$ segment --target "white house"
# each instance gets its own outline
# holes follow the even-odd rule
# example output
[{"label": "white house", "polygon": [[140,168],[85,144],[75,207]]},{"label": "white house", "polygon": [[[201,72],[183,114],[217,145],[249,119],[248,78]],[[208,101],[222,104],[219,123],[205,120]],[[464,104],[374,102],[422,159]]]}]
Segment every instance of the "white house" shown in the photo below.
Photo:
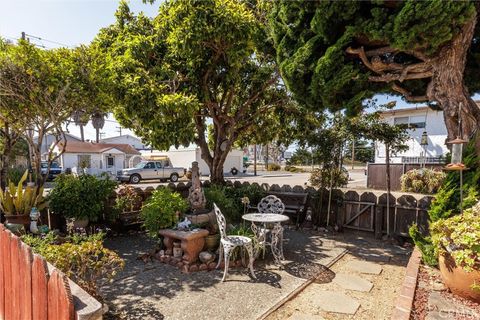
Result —
[{"label": "white house", "polygon": [[[50,146],[55,142],[56,142],[56,138],[54,135],[50,134],[46,134],[43,139],[40,147],[41,153],[43,157],[47,157],[49,150]],[[65,132],[65,138],[67,142],[71,141],[75,141],[80,142],[81,140],[80,138],[73,135],[69,133]],[[34,142],[37,143],[38,139],[38,137],[34,137]]]},{"label": "white house", "polygon": [[[103,172],[110,172],[114,174],[119,170],[129,167],[129,164],[136,158],[140,158],[140,152],[135,149],[131,146],[127,144],[113,144],[86,142],[69,141],[66,144],[64,153],[60,156],[60,165],[65,169],[69,168],[75,170],[78,168],[87,168],[89,172],[93,174]],[[59,152],[60,148],[63,148],[63,144],[56,147],[56,152]]]},{"label": "white house", "polygon": [[[426,163],[437,163],[441,162],[443,157],[449,152],[445,143],[447,138],[447,130],[444,122],[443,111],[437,111],[425,106],[419,107],[390,110],[381,113],[382,118],[391,124],[408,124],[409,127],[408,132],[411,138],[406,142],[409,148],[407,151],[391,155],[391,163],[420,163],[424,154],[424,148],[421,144],[422,134],[426,131],[428,144],[425,148],[426,153],[425,156]],[[375,143],[375,163],[385,163],[385,146],[381,143]]]},{"label": "white house", "polygon": [[100,140],[101,143],[116,144],[127,144],[131,146],[137,150],[143,150],[150,149],[148,145],[144,144],[142,140],[138,138],[131,135],[125,134],[127,135],[122,135],[113,137],[105,138]]},{"label": "white house", "polygon": [[[142,151],[142,157],[146,159],[157,156],[168,156],[171,162],[174,167],[183,167],[187,169],[191,168],[192,162],[197,161],[199,164],[199,168],[201,175],[210,175],[209,167],[205,161],[201,157],[201,149],[193,144],[192,146],[180,148],[179,149],[171,148],[167,151],[160,151],[156,150],[146,151]],[[233,167],[240,171],[243,169],[243,151],[234,149],[229,152],[225,161],[224,168],[224,173],[229,173]]]}]

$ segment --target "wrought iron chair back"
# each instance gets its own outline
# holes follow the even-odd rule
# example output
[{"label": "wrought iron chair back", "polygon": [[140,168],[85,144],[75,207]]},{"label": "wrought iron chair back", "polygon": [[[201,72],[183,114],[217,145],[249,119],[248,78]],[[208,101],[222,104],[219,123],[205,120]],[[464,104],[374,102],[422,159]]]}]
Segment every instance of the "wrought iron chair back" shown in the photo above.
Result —
[{"label": "wrought iron chair back", "polygon": [[279,198],[274,195],[269,195],[261,199],[257,206],[258,211],[261,213],[266,213],[281,214],[285,211],[285,206],[283,202]]},{"label": "wrought iron chair back", "polygon": [[226,229],[227,223],[226,225],[226,220],[224,216],[221,212],[217,205],[214,202],[214,209],[216,217],[217,222],[219,227],[220,234],[222,239],[226,239],[227,238]]}]

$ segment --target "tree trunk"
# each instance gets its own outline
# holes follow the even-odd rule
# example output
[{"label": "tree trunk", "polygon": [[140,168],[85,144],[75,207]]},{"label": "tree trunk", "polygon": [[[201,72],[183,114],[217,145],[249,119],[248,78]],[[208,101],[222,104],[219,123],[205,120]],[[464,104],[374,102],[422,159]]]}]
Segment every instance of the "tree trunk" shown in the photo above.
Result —
[{"label": "tree trunk", "polygon": [[0,156],[0,186],[1,190],[5,190],[7,183],[7,172],[8,170],[10,153],[9,146],[5,145],[4,149],[1,155]]},{"label": "tree trunk", "polygon": [[430,101],[437,101],[443,110],[445,123],[448,131],[448,141],[457,137],[469,139],[476,131],[480,123],[480,109],[470,96],[468,89],[464,83],[464,74],[467,52],[471,44],[474,32],[476,21],[476,13],[472,20],[465,24],[460,32],[453,40],[451,44],[442,48],[436,58],[431,61],[433,69],[433,74],[431,83],[427,92],[427,95]]},{"label": "tree trunk", "polygon": [[80,131],[81,141],[83,142],[85,141],[84,136],[84,128],[82,124],[79,125]]},{"label": "tree trunk", "polygon": [[389,144],[385,144],[386,160],[386,179],[387,197],[386,201],[387,227],[387,235],[390,236],[390,197],[391,191],[390,170],[390,149]]}]

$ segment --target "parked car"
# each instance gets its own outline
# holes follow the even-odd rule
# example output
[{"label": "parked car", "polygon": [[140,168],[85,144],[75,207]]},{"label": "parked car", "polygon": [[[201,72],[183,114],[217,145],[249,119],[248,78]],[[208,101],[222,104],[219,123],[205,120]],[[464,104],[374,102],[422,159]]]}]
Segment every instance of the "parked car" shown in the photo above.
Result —
[{"label": "parked car", "polygon": [[57,176],[63,172],[62,167],[56,162],[52,162],[50,166],[50,169],[48,170],[48,161],[42,161],[41,164],[41,174],[43,175],[47,175],[47,169],[48,171],[47,181],[48,180],[52,180]]},{"label": "parked car", "polygon": [[167,158],[166,160],[152,161],[142,161],[132,168],[120,170],[117,174],[117,180],[131,183],[136,184],[143,180],[151,180],[158,179],[162,181],[169,180],[173,182],[177,182],[179,178],[184,176],[186,170],[181,167],[171,167],[170,162]]}]

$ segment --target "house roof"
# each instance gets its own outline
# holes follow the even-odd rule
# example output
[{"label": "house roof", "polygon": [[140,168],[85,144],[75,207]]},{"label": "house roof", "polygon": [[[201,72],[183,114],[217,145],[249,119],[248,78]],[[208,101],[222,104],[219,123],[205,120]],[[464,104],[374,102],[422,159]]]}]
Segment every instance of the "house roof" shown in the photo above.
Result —
[{"label": "house roof", "polygon": [[124,135],[110,137],[104,138],[99,141],[104,142],[106,142],[119,139],[120,138],[125,138],[135,140],[141,143],[143,143],[141,139],[128,134],[124,134]]},{"label": "house roof", "polygon": [[[381,112],[382,115],[392,115],[402,113],[409,113],[417,111],[422,112],[429,110],[430,111],[436,111],[443,112],[443,110],[436,110],[426,105],[421,105],[423,106],[417,106],[413,107],[403,108],[392,109]],[[475,103],[480,106],[480,101],[476,100]]]},{"label": "house roof", "polygon": [[[131,146],[127,144],[118,144],[98,143],[88,142],[68,141],[65,149],[65,153],[103,153],[109,150],[113,149],[117,149],[126,154],[133,155],[141,155],[136,149]],[[61,147],[63,146],[63,142]]]}]

